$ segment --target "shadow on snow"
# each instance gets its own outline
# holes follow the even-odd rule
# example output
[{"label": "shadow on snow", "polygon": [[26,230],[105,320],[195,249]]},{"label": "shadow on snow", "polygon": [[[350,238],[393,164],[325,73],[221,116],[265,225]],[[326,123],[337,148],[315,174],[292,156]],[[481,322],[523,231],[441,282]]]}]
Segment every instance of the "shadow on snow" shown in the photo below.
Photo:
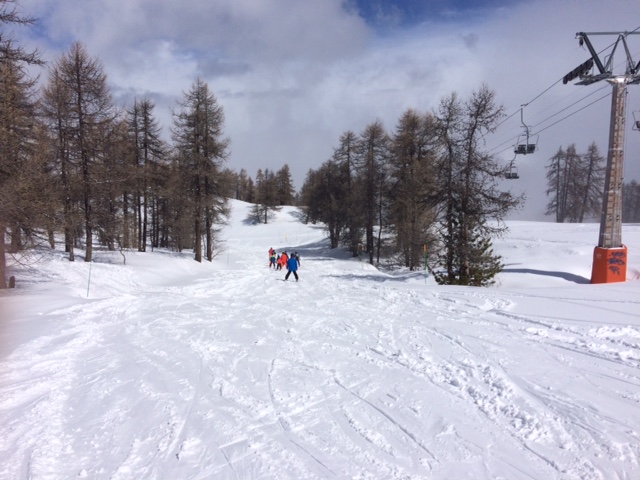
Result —
[{"label": "shadow on snow", "polygon": [[591,280],[582,276],[566,272],[556,271],[550,271],[534,269],[520,268],[506,268],[502,270],[502,273],[519,273],[553,277],[561,278],[565,280],[579,284],[589,284]]}]

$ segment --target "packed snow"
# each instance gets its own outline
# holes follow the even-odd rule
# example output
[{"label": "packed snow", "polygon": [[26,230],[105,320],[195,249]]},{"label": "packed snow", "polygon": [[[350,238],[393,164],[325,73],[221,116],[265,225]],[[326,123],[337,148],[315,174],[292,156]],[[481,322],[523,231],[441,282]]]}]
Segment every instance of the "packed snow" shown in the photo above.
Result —
[{"label": "packed snow", "polygon": [[[341,250],[329,250],[321,225],[304,224],[295,207],[284,207],[269,224],[254,224],[248,217],[250,205],[234,200],[229,225],[223,230],[224,248],[212,262],[195,263],[190,252],[95,252],[94,263],[68,262],[63,251],[41,252],[37,263],[16,268],[17,288],[0,293],[0,479],[506,479],[639,479],[640,471],[640,225],[624,225],[622,238],[629,249],[627,283],[589,285],[593,250],[598,238],[598,225],[509,221],[509,234],[494,243],[506,266],[493,288],[439,286],[423,272],[380,271]],[[300,281],[283,281],[285,272],[268,269],[268,248],[301,254]]]}]

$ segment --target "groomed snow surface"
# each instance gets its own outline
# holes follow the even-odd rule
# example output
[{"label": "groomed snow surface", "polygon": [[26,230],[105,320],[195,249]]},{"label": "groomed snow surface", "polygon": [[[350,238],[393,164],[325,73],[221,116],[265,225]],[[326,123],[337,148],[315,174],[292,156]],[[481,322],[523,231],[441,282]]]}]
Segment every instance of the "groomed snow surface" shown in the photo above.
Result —
[{"label": "groomed snow surface", "polygon": [[[17,289],[0,293],[0,478],[5,479],[506,479],[640,479],[640,226],[624,225],[622,238],[629,247],[628,282],[608,285],[589,285],[592,257],[599,225],[509,222],[510,234],[494,244],[507,266],[493,288],[439,287],[422,272],[385,273],[329,247],[320,225],[304,225],[295,207],[285,207],[271,223],[254,225],[247,218],[250,205],[234,200],[231,222],[224,230],[225,250],[212,262],[195,263],[190,252],[127,253],[96,251],[94,264],[67,261],[63,252],[45,253],[37,265],[16,271]],[[301,253],[300,282],[267,268],[268,248]]]}]

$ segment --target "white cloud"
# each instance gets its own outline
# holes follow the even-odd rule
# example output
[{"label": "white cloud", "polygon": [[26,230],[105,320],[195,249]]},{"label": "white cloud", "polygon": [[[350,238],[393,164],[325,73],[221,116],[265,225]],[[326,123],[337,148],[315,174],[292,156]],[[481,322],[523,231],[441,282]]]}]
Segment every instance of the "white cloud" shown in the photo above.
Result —
[{"label": "white cloud", "polygon": [[[232,147],[230,167],[245,167],[253,175],[258,168],[278,168],[288,161],[299,188],[308,169],[317,167],[330,156],[341,133],[348,129],[359,132],[369,123],[380,118],[390,131],[405,108],[434,109],[442,97],[455,90],[464,98],[484,81],[494,90],[510,115],[526,102],[525,121],[532,126],[595,88],[558,84],[532,103],[531,100],[589,56],[574,39],[575,32],[632,30],[640,24],[629,24],[630,13],[637,10],[636,0],[561,2],[549,0],[523,1],[474,18],[455,16],[445,23],[426,22],[408,30],[378,36],[341,0],[193,0],[184,4],[169,0],[64,0],[22,0],[23,10],[43,18],[44,27],[35,42],[51,57],[76,39],[86,44],[91,54],[101,58],[119,101],[129,101],[133,95],[146,95],[156,100],[158,117],[168,133],[171,121],[170,108],[198,76],[207,81],[224,108]],[[596,140],[603,152],[607,151],[609,102],[604,101],[541,133],[538,154],[518,159],[522,179],[513,185],[526,190],[530,199],[527,215],[539,217],[544,208],[544,164],[559,146],[576,142],[579,152]],[[509,142],[522,131],[518,114],[503,125],[496,136],[487,140],[490,147],[506,142],[501,158],[506,162],[513,158]],[[640,132],[628,132],[627,177],[640,178]],[[630,86],[629,110],[639,110],[640,86]],[[640,35],[636,37],[632,53],[640,58]]]}]

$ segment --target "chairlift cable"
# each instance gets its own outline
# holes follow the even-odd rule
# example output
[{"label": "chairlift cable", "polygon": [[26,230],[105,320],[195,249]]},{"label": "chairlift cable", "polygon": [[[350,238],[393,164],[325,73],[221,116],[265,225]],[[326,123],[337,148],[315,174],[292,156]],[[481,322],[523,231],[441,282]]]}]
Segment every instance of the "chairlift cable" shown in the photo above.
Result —
[{"label": "chairlift cable", "polygon": [[532,126],[531,128],[535,128],[546,122],[552,118],[560,114],[576,105],[581,102],[601,91],[601,90],[609,88],[609,85],[604,84],[600,89],[594,90],[590,93],[578,100],[544,119]]},{"label": "chairlift cable", "polygon": [[[529,127],[530,131],[544,123],[550,119],[560,114],[570,108],[576,105],[605,88],[607,88],[606,85],[587,94],[574,102],[555,113]],[[517,134],[511,136],[506,140],[489,150],[489,153],[494,151],[506,144],[513,141],[517,141],[521,134]],[[578,93],[579,91],[577,90],[561,100],[554,103],[539,113],[546,111],[561,103],[565,99]],[[498,125],[499,126],[503,124],[508,120],[516,115],[521,111],[522,107],[527,106],[530,102],[524,105],[519,109],[515,111]],[[535,133],[530,133],[531,136],[539,133],[539,131]],[[538,97],[542,95],[541,93]]]},{"label": "chairlift cable", "polygon": [[611,96],[611,92],[610,92],[599,98],[585,106],[577,110],[562,118],[550,125],[540,130],[539,130],[535,133],[536,135],[546,130],[572,116],[594,104],[598,102],[603,99]]},{"label": "chairlift cable", "polygon": [[[576,114],[603,99],[610,96],[612,92],[610,92],[605,95],[588,104],[553,123],[545,127],[530,134],[530,136],[538,135],[542,132],[552,127]],[[566,110],[592,95],[608,87],[605,86],[599,89],[598,89],[560,111],[554,114],[537,124],[532,128],[536,127]],[[488,153],[490,153],[515,139],[516,140],[520,137],[518,135],[509,139],[490,150]],[[494,154],[498,155],[510,149],[511,145],[510,146]]]},{"label": "chairlift cable", "polygon": [[502,125],[504,123],[514,116],[520,111],[518,110],[517,110],[507,117],[497,125],[496,125],[495,129],[496,129]]}]

